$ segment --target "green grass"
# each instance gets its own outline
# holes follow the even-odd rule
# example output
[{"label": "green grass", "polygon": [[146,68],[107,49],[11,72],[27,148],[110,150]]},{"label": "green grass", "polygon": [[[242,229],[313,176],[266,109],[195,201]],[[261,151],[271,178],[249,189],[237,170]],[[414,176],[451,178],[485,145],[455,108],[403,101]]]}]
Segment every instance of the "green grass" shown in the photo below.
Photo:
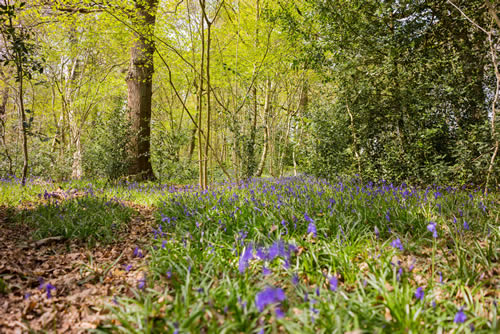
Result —
[{"label": "green grass", "polygon": [[[364,333],[400,333],[471,332],[471,324],[477,333],[498,333],[497,308],[494,303],[499,281],[497,276],[482,273],[498,271],[500,248],[499,227],[496,220],[498,201],[496,194],[484,196],[474,191],[450,188],[416,189],[389,185],[365,186],[352,182],[330,184],[310,178],[292,178],[280,180],[255,181],[246,186],[220,185],[207,192],[181,192],[166,195],[157,205],[157,225],[147,257],[148,269],[143,273],[146,284],[141,290],[137,285],[134,298],[118,298],[118,305],[110,306],[113,316],[118,322],[101,326],[101,332],[152,333],[176,332],[183,333],[261,333],[289,332],[294,333],[341,333],[358,330]],[[268,286],[280,287],[287,297],[279,306],[286,316],[278,319],[274,303],[261,312],[256,307],[255,296]],[[255,247],[269,248],[279,240],[297,247],[288,260],[283,255],[266,261],[256,258]],[[251,244],[255,251],[243,273],[238,269],[242,254]],[[309,235],[305,212],[312,218],[317,229],[317,236]],[[328,281],[334,274],[340,281],[337,291],[330,291]],[[464,323],[454,323],[455,316],[461,307],[468,318]],[[434,239],[427,227],[430,221],[437,222],[438,238]],[[418,286],[424,289],[424,300],[416,299],[415,293]],[[403,252],[390,245],[399,238],[404,248]],[[264,266],[272,272],[267,275],[262,274]],[[292,282],[295,275],[300,279],[298,285]],[[380,232],[379,238],[374,232],[376,226]]]},{"label": "green grass", "polygon": [[120,231],[125,228],[134,211],[116,200],[109,200],[102,198],[89,195],[81,197],[72,198],[64,200],[50,199],[44,204],[39,205],[32,209],[26,209],[21,212],[18,218],[26,222],[33,230],[33,238],[40,239],[56,236],[60,236],[66,239],[78,239],[84,241],[90,245],[94,245],[98,242],[103,243],[110,243],[116,241]]},{"label": "green grass", "polygon": [[[118,201],[131,202],[155,207],[156,226],[146,253],[145,264],[133,289],[133,297],[115,296],[118,303],[109,305],[110,319],[96,331],[135,333],[282,333],[342,333],[356,330],[362,333],[469,333],[473,327],[476,333],[494,333],[499,331],[497,306],[499,289],[500,231],[498,222],[499,196],[493,192],[486,196],[476,189],[433,187],[420,189],[383,183],[362,185],[357,180],[330,182],[307,177],[256,180],[244,185],[220,184],[205,192],[196,192],[192,186],[183,192],[153,184],[91,182],[85,181],[29,185],[24,189],[15,183],[2,182],[2,203],[10,208],[31,202],[33,208],[23,211],[22,218],[34,228],[36,238],[61,235],[65,238],[87,240],[91,245],[113,241],[134,212]],[[282,289],[287,297],[283,302],[269,305],[261,312],[256,306],[256,296],[269,286]],[[259,259],[255,249],[260,248],[268,252],[282,242],[285,250],[273,258]],[[247,266],[241,266],[242,256],[252,246],[253,252]],[[463,324],[453,320],[461,308],[467,317]],[[338,289],[331,291],[329,281],[334,275],[339,281]],[[427,229],[430,222],[437,223],[437,238]],[[63,193],[77,196],[62,200],[50,195]],[[308,216],[313,221],[318,235],[309,232]],[[424,292],[423,300],[416,299],[415,292],[420,286]],[[398,238],[405,250],[391,246]],[[278,318],[276,306],[285,314]],[[265,276],[264,267],[271,272]]]}]

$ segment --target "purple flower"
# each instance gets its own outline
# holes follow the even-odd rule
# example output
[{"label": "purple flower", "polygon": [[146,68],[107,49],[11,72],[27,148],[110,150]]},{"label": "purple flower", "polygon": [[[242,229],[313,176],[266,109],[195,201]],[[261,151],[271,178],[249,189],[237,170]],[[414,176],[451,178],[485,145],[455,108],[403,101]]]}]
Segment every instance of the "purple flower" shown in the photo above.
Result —
[{"label": "purple flower", "polygon": [[434,222],[430,222],[427,226],[427,230],[432,233],[433,237],[433,238],[437,238],[437,236],[436,223]]},{"label": "purple flower", "polygon": [[391,246],[394,248],[398,248],[400,251],[404,251],[403,245],[402,244],[399,238],[396,239],[391,242]]},{"label": "purple flower", "polygon": [[460,308],[458,312],[456,314],[454,318],[454,323],[460,324],[458,323],[464,323],[466,321],[467,317],[464,313],[463,310],[463,308]]},{"label": "purple flower", "polygon": [[38,289],[40,290],[43,289],[44,285],[44,279],[41,277],[39,277],[38,282],[39,280],[39,285]]},{"label": "purple flower", "polygon": [[317,237],[317,230],[315,224],[312,222],[310,222],[308,226],[307,233],[312,233],[315,238]]},{"label": "purple flower", "polygon": [[132,265],[130,264],[125,266],[125,271],[128,272],[132,269]]},{"label": "purple flower", "polygon": [[298,278],[297,274],[295,274],[292,276],[292,280],[291,280],[293,285],[297,285],[299,282],[299,276]]},{"label": "purple flower", "polygon": [[257,307],[260,312],[262,312],[267,305],[280,302],[285,300],[286,298],[285,294],[283,290],[279,288],[267,287],[256,295],[255,300],[256,307]]},{"label": "purple flower", "polygon": [[239,270],[241,274],[243,274],[248,266],[249,261],[253,258],[253,245],[251,244],[249,244],[245,249],[242,254],[239,261]]},{"label": "purple flower", "polygon": [[135,257],[137,257],[142,258],[143,256],[142,252],[137,246],[134,250],[133,255]]},{"label": "purple flower", "polygon": [[380,236],[380,233],[377,227],[375,225],[374,232],[375,233],[377,240]]},{"label": "purple flower", "polygon": [[268,259],[268,255],[265,249],[266,248],[261,247],[257,247],[256,253],[256,257],[260,259],[260,260],[264,260]]},{"label": "purple flower", "polygon": [[57,289],[52,284],[48,283],[45,286],[46,291],[47,295],[47,297],[49,300],[52,296],[51,291]]},{"label": "purple flower", "polygon": [[278,305],[275,309],[276,318],[279,319],[283,318],[285,316],[283,312],[279,306]]},{"label": "purple flower", "polygon": [[314,224],[314,220],[306,213],[304,213],[304,218],[307,222],[312,223]]},{"label": "purple flower", "polygon": [[413,257],[411,265],[410,264],[409,268],[410,273],[414,268],[415,262],[416,264],[416,259],[414,258]]},{"label": "purple flower", "polygon": [[333,291],[337,291],[338,285],[338,280],[336,276],[332,276],[329,280],[330,290]]},{"label": "purple flower", "polygon": [[138,280],[138,287],[141,291],[142,290],[145,288],[146,282],[146,278],[144,277]]},{"label": "purple flower", "polygon": [[464,220],[463,227],[465,230],[469,230],[470,228],[469,224]]},{"label": "purple flower", "polygon": [[415,293],[415,298],[419,300],[423,300],[424,296],[424,291],[422,287],[418,287]]},{"label": "purple flower", "polygon": [[170,268],[168,271],[167,269],[166,275],[168,279],[169,277],[169,280],[172,276],[172,272]]},{"label": "purple flower", "polygon": [[266,276],[270,275],[272,272],[270,269],[264,266],[263,267],[263,275]]}]

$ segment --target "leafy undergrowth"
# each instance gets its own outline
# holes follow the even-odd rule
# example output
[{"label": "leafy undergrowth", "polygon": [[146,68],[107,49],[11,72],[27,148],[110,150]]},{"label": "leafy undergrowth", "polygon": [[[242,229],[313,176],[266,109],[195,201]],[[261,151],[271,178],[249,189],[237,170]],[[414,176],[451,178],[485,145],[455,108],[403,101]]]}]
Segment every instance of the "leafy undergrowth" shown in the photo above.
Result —
[{"label": "leafy undergrowth", "polygon": [[[0,246],[0,305],[5,305],[2,316],[10,328],[72,332],[92,328],[100,332],[154,333],[277,333],[281,332],[302,333],[333,332],[372,333],[499,332],[497,302],[500,296],[500,234],[498,220],[499,204],[498,193],[482,194],[478,189],[443,187],[414,188],[406,185],[396,186],[384,182],[361,184],[358,180],[329,182],[308,177],[261,179],[243,184],[218,184],[201,193],[194,187],[173,187],[135,184],[107,185],[70,182],[51,186],[51,191],[28,195],[32,199],[25,222],[37,238],[66,233],[66,238],[85,238],[74,245],[70,239],[61,244],[44,245],[37,249],[19,248],[11,233],[2,227],[0,236],[6,247]],[[122,205],[143,213],[126,224],[129,210]],[[10,184],[10,203],[20,188]],[[98,247],[88,248],[88,238],[95,238]],[[106,247],[101,240],[119,241]],[[69,230],[82,225],[89,228]]]},{"label": "leafy undergrowth", "polygon": [[333,183],[306,177],[275,180],[256,180],[248,184],[237,185],[223,184],[204,192],[186,191],[175,193],[158,204],[157,227],[152,234],[153,246],[145,252],[148,264],[137,282],[134,297],[117,298],[111,309],[113,320],[101,325],[99,330],[135,333],[191,332],[202,333],[244,332],[250,333],[292,332],[299,333],[340,332],[392,333],[397,332],[475,332],[491,333],[499,330],[497,310],[500,253],[497,194],[485,196],[475,190],[436,187],[420,189],[383,183],[362,185],[357,181]]},{"label": "leafy undergrowth", "polygon": [[34,229],[33,235],[35,239],[40,239],[59,236],[65,239],[78,239],[86,242],[93,247],[97,242],[104,243],[110,243],[115,241],[121,231],[125,228],[131,217],[133,210],[126,206],[116,198],[109,200],[105,198],[96,197],[93,193],[86,193],[81,196],[73,196],[67,199],[56,192],[52,193],[44,192],[44,199],[47,202],[39,205],[32,209],[23,210],[18,219],[27,223]]}]

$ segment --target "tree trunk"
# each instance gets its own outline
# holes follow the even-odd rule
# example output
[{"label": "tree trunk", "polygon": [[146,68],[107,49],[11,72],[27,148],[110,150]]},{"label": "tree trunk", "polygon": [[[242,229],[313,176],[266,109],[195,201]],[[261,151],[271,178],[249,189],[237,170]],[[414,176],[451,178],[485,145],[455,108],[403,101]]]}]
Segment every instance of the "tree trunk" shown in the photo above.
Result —
[{"label": "tree trunk", "polygon": [[359,153],[358,144],[358,140],[355,126],[354,122],[354,118],[348,103],[346,103],[346,109],[350,118],[350,123],[351,133],[353,141],[353,148],[354,158],[357,164],[358,173],[360,178],[362,177],[361,170],[361,158]]},{"label": "tree trunk", "polygon": [[262,152],[261,157],[257,170],[255,174],[256,177],[260,177],[262,174],[264,169],[267,156],[269,143],[268,144],[269,138],[269,131],[268,120],[270,112],[271,106],[271,82],[268,77],[267,83],[267,87],[266,96],[264,107],[264,144]]},{"label": "tree trunk", "polygon": [[[204,173],[205,170],[204,165],[204,156],[202,136],[202,128],[203,124],[202,119],[203,104],[204,76],[204,70],[205,48],[205,36],[204,31],[205,27],[204,23],[205,23],[203,12],[204,8],[202,8],[200,16],[201,16],[200,24],[201,44],[201,55],[200,74],[200,78],[198,96],[198,146],[199,174],[199,186],[201,190],[206,189]],[[204,1],[200,4],[204,7]]]},{"label": "tree trunk", "polygon": [[6,142],[5,138],[6,128],[6,108],[9,96],[9,87],[7,84],[5,76],[2,70],[0,68],[0,76],[5,84],[0,95],[1,95],[0,110],[0,140],[5,152],[5,155],[8,161],[8,170],[10,175],[13,175],[12,163],[12,159],[9,153]]},{"label": "tree trunk", "polygon": [[[497,113],[496,105],[500,97],[500,74],[499,65],[497,57],[495,41],[493,39],[493,29],[491,29],[488,35],[490,45],[491,59],[495,74],[496,80],[496,84],[494,96],[492,103],[491,130],[491,137],[494,144],[492,154],[487,172],[485,187],[485,193],[489,192],[488,191],[488,187],[490,180],[492,174],[494,169],[495,163],[495,159],[498,153],[499,147],[499,141],[496,132],[496,111]],[[495,13],[491,12],[492,17],[497,17]],[[496,22],[500,25],[498,18],[497,18]]]},{"label": "tree trunk", "polygon": [[24,104],[23,75],[23,71],[22,67],[18,66],[18,76],[19,80],[18,84],[19,90],[19,103],[20,125],[22,138],[23,158],[22,178],[21,179],[22,186],[25,186],[27,176],[28,166],[28,158],[27,137],[26,120]]},{"label": "tree trunk", "polygon": [[[74,179],[80,179],[82,176],[82,164],[81,143],[80,139],[81,133],[79,127],[76,107],[73,101],[74,94],[75,92],[74,87],[81,65],[80,59],[76,58],[73,63],[67,81],[67,87],[64,100],[68,115],[71,145],[73,150],[72,172],[71,177]],[[69,37],[72,43],[76,43],[77,41],[73,34]]]},{"label": "tree trunk", "polygon": [[[207,92],[207,120],[204,158],[205,156],[203,178],[204,176],[204,185],[206,189],[208,182],[208,170],[209,156],[208,154],[210,142],[211,120],[211,110],[210,77],[210,59],[211,37],[211,27],[212,23],[207,19],[206,12],[204,16],[207,23],[207,36],[206,59],[206,70]],[[205,12],[205,5],[205,1],[203,1],[203,12]]]},{"label": "tree trunk", "polygon": [[153,36],[155,23],[158,0],[145,0],[143,1],[135,0],[135,9],[134,26],[139,31],[134,34],[134,43],[130,51],[130,63],[127,77],[126,78],[128,93],[128,104],[130,121],[132,130],[130,144],[131,164],[129,170],[129,174],[136,177],[140,180],[154,179],[154,175],[150,159],[151,109],[152,111],[152,81],[154,70],[154,63],[153,58],[155,49]]}]

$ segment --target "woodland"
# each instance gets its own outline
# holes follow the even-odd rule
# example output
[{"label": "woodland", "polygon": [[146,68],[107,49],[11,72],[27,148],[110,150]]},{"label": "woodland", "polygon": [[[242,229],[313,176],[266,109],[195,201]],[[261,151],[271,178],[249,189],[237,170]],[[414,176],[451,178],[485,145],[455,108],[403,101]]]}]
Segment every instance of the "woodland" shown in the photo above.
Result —
[{"label": "woodland", "polygon": [[497,305],[500,298],[500,182],[498,111],[500,104],[500,2],[493,0],[0,0],[0,333],[392,333],[497,333],[500,329]]}]

